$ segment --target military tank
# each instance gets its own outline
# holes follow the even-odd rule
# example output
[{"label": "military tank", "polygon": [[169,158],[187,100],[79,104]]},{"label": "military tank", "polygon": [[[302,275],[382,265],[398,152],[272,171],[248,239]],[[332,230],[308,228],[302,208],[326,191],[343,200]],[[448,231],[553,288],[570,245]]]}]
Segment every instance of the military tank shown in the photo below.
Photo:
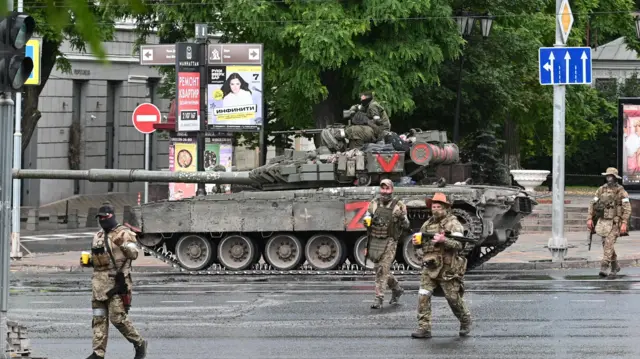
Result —
[{"label": "military tank", "polygon": [[[232,193],[215,193],[182,200],[150,202],[134,208],[126,222],[138,232],[140,242],[147,253],[185,271],[195,274],[354,274],[373,269],[373,262],[365,261],[366,233],[362,220],[370,202],[378,193],[380,179],[389,178],[395,182],[395,194],[406,203],[412,231],[417,231],[431,214],[424,200],[439,191],[447,194],[453,203],[452,210],[464,226],[464,235],[477,241],[465,245],[464,255],[468,257],[468,270],[479,267],[518,240],[522,218],[530,214],[537,201],[519,188],[475,185],[464,182],[449,184],[442,180],[432,181],[428,170],[438,164],[459,163],[459,153],[456,145],[447,141],[446,133],[438,131],[411,131],[403,144],[369,144],[361,148],[347,149],[340,125],[320,130],[324,145],[316,151],[288,151],[260,167],[248,172],[207,172],[173,173],[137,170],[42,171],[34,170],[14,171],[14,178],[51,178],[84,179],[91,181],[112,181],[201,182],[245,187]],[[403,274],[418,273],[421,263],[412,246],[409,231],[399,243],[392,271]]]}]

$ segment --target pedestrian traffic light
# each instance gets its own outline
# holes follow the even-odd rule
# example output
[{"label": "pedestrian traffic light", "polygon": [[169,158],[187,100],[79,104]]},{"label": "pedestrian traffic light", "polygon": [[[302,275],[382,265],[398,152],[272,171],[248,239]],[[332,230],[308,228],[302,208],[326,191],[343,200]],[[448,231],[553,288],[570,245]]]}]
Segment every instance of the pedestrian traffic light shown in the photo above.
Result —
[{"label": "pedestrian traffic light", "polygon": [[36,24],[34,18],[24,13],[14,11],[5,16],[0,23],[0,38],[2,42],[0,50],[1,55],[0,60],[0,91],[5,92],[11,92],[20,91],[33,70],[34,64],[31,58],[25,56],[26,44],[30,39],[35,29]]}]

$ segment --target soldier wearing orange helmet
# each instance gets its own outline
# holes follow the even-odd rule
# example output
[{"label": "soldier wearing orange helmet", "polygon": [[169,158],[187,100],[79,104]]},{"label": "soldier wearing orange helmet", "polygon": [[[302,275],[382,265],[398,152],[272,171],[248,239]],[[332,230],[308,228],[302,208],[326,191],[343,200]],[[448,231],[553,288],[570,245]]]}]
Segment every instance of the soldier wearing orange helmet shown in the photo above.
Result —
[{"label": "soldier wearing orange helmet", "polygon": [[467,259],[459,253],[463,248],[463,243],[452,239],[445,238],[444,231],[450,232],[454,236],[463,236],[464,229],[457,217],[450,212],[451,204],[444,193],[436,193],[432,198],[426,200],[427,207],[431,207],[432,215],[422,226],[420,232],[436,233],[432,239],[419,240],[420,236],[414,235],[413,243],[419,256],[423,257],[423,267],[419,289],[417,317],[419,329],[411,335],[415,338],[431,338],[431,297],[435,289],[441,289],[453,313],[461,322],[459,336],[467,336],[470,330],[471,320],[470,312],[463,299],[464,287],[463,279],[466,271]]}]

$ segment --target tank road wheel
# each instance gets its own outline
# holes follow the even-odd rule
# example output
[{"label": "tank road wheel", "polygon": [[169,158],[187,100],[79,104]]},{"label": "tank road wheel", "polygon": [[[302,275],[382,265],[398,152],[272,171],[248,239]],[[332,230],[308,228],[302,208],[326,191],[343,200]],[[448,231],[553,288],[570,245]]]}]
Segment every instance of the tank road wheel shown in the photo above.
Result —
[{"label": "tank road wheel", "polygon": [[311,266],[317,270],[330,270],[335,268],[342,263],[345,257],[345,248],[341,241],[334,236],[329,234],[318,234],[311,237],[308,241],[305,247],[305,256]]},{"label": "tank road wheel", "polygon": [[196,271],[201,270],[211,265],[214,259],[214,250],[210,240],[199,235],[191,234],[183,235],[176,244],[175,253],[179,264],[184,268],[191,271]]},{"label": "tank road wheel", "polygon": [[151,248],[156,246],[162,243],[163,242],[163,238],[161,234],[151,233],[152,234],[147,234],[139,235],[138,238],[138,242],[144,246],[147,247]]},{"label": "tank road wheel", "polygon": [[418,257],[418,256],[412,242],[411,236],[407,236],[404,240],[402,246],[402,252],[405,263],[415,270],[420,270],[422,267],[422,258]]},{"label": "tank road wheel", "polygon": [[303,247],[300,241],[295,236],[287,234],[277,234],[269,239],[266,244],[264,251],[264,259],[275,268],[279,270],[291,270],[297,267],[303,259]]},{"label": "tank road wheel", "polygon": [[228,270],[244,270],[253,264],[255,260],[257,248],[253,241],[248,237],[237,234],[232,235],[228,235],[221,240],[218,247],[218,258],[221,264]]},{"label": "tank road wheel", "polygon": [[[354,245],[354,255],[356,263],[361,267],[365,267],[365,257],[364,253],[366,248],[367,242],[367,235],[363,235],[357,239]],[[366,260],[366,269],[374,269],[374,263],[370,260]]]}]

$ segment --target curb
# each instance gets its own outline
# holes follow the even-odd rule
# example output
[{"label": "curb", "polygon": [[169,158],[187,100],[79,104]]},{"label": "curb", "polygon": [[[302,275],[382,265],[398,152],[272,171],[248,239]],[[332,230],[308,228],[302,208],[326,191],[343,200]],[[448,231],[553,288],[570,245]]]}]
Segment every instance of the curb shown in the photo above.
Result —
[{"label": "curb", "polygon": [[[480,270],[533,270],[556,269],[572,269],[599,268],[600,264],[600,260],[581,260],[558,262],[545,261],[535,262],[512,262],[486,263],[468,272],[474,272]],[[12,265],[10,269],[14,271],[56,272],[91,272],[91,269],[78,266],[50,265],[24,264]],[[180,271],[171,266],[141,266],[137,267],[133,267],[131,273],[155,273],[178,274],[185,274],[185,272]],[[621,267],[633,267],[640,266],[640,257],[633,259],[622,259],[618,261]]]}]

